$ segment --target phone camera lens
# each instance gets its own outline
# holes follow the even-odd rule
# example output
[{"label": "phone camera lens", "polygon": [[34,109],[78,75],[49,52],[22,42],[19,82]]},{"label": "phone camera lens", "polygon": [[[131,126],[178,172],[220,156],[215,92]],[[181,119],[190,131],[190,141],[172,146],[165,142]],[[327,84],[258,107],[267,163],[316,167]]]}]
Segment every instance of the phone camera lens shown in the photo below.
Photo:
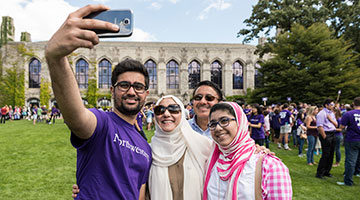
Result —
[{"label": "phone camera lens", "polygon": [[130,24],[130,20],[127,18],[126,18],[123,20],[124,24],[125,25],[129,25]]}]

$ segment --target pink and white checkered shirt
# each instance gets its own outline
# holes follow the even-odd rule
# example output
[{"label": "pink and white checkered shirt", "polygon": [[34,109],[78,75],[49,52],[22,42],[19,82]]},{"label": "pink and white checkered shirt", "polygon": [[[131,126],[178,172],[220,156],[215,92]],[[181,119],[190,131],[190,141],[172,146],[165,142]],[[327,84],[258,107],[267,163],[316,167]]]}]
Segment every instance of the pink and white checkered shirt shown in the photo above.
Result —
[{"label": "pink and white checkered shirt", "polygon": [[270,155],[266,155],[263,159],[262,168],[262,195],[263,199],[270,200],[288,200],[292,199],[292,191],[291,180],[288,168],[283,164],[279,158]]}]

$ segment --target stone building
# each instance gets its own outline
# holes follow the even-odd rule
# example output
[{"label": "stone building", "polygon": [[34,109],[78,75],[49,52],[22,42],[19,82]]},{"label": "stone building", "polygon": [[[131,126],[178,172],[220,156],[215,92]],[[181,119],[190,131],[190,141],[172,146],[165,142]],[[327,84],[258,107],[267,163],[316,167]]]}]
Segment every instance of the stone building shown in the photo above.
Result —
[{"label": "stone building", "polygon": [[[87,89],[90,76],[96,76],[97,84],[100,96],[98,100],[98,105],[105,106],[111,106],[110,92],[111,80],[111,70],[117,64],[125,59],[135,59],[145,64],[150,76],[150,94],[147,99],[148,102],[153,102],[163,95],[171,94],[177,96],[186,103],[190,101],[193,89],[196,84],[203,80],[210,80],[218,84],[222,89],[225,96],[240,95],[245,94],[247,88],[253,88],[256,86],[258,73],[257,72],[259,57],[253,53],[256,49],[254,45],[232,44],[206,43],[174,43],[152,42],[107,42],[103,41],[91,50],[82,48],[77,50],[69,56],[69,60],[77,80],[82,96],[85,97],[85,93]],[[0,53],[3,69],[12,67],[15,63],[23,68],[25,72],[25,104],[35,103],[39,103],[40,95],[40,83],[42,79],[50,81],[48,67],[45,59],[44,52],[46,42],[31,42],[30,34],[25,34],[26,40],[19,42],[9,41],[1,46]],[[55,100],[53,97],[50,104],[54,104]]]}]

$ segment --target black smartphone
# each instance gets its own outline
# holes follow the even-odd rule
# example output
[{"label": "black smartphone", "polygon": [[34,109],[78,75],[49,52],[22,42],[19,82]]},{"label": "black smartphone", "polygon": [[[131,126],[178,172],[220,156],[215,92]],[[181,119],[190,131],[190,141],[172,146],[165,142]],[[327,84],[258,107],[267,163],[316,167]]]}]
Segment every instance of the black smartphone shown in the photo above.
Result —
[{"label": "black smartphone", "polygon": [[92,30],[97,34],[99,38],[123,37],[128,37],[132,35],[133,29],[133,14],[131,10],[106,10],[108,11],[95,12],[83,18],[88,18],[100,20],[110,22],[118,25],[119,27],[119,31],[117,32],[113,32],[105,30],[95,29]]}]

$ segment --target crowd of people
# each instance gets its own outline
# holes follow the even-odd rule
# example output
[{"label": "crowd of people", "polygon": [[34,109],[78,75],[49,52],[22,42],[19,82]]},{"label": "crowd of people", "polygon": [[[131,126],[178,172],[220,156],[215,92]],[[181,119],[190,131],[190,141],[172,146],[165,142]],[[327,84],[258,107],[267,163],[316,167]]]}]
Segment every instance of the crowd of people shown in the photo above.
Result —
[{"label": "crowd of people", "polygon": [[55,106],[54,106],[50,109],[49,109],[44,105],[40,107],[39,106],[35,104],[34,105],[30,104],[32,105],[20,107],[22,106],[16,106],[12,107],[11,105],[6,105],[0,108],[0,123],[4,123],[8,120],[19,120],[23,119],[27,120],[32,121],[34,125],[38,122],[45,122],[48,124],[54,124],[56,119],[56,118],[60,117],[60,113],[59,109]]}]

